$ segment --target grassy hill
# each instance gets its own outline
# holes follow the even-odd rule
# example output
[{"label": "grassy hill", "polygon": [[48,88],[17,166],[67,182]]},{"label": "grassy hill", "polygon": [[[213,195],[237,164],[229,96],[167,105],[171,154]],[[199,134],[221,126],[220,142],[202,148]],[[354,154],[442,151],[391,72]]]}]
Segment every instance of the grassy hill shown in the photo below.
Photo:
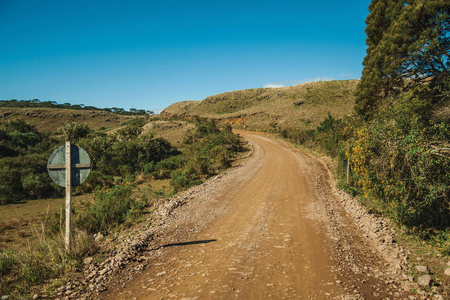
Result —
[{"label": "grassy hill", "polygon": [[70,121],[80,123],[87,123],[92,129],[96,130],[102,127],[109,128],[116,128],[123,122],[136,118],[136,116],[122,115],[106,111],[65,109],[51,108],[20,108],[0,107],[0,128],[10,120],[18,119],[29,123],[36,126],[36,129],[40,132],[44,132],[46,131],[53,132],[65,122]]},{"label": "grassy hill", "polygon": [[214,119],[222,122],[231,124],[235,127],[253,130],[266,130],[272,128],[286,129],[295,127],[309,129],[316,128],[329,112],[337,118],[352,114],[354,103],[354,92],[359,80],[349,80],[345,81],[331,81],[306,83],[288,87],[278,88],[267,88],[251,89],[228,92],[208,97],[201,101],[184,101],[173,104],[164,110],[160,115],[167,117],[175,116],[188,118],[195,117],[202,117]]}]

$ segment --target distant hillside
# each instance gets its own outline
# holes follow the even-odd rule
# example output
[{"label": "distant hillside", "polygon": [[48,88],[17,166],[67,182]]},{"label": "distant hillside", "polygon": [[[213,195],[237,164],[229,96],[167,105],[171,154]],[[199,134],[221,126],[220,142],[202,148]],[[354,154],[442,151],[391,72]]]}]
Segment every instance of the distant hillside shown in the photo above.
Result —
[{"label": "distant hillside", "polygon": [[202,101],[184,101],[176,103],[168,107],[160,115],[164,117],[172,117],[172,116],[189,118],[194,117],[205,117],[231,124],[235,127],[253,130],[263,130],[274,128],[284,129],[293,127],[300,128],[316,128],[329,112],[336,118],[352,114],[354,105],[354,92],[359,80],[348,80],[346,81],[333,81],[306,83],[289,87],[277,88],[264,88],[243,90],[224,93],[208,97]]},{"label": "distant hillside", "polygon": [[90,111],[88,110],[63,109],[55,108],[19,108],[1,107],[0,105],[0,127],[9,120],[18,119],[29,123],[35,125],[37,130],[41,132],[49,131],[53,132],[66,121],[71,121],[81,123],[86,123],[93,129],[98,129],[102,127],[109,128],[114,128],[118,126],[123,122],[137,117],[133,116],[122,115],[110,112],[95,110]]}]

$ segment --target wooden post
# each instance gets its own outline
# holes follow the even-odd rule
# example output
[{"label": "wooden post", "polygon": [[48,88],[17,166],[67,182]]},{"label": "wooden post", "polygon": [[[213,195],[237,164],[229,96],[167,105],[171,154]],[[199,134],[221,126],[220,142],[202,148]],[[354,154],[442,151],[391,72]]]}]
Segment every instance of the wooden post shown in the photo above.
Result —
[{"label": "wooden post", "polygon": [[65,208],[66,212],[65,241],[66,250],[70,252],[71,244],[71,232],[70,228],[71,220],[71,184],[72,186],[71,179],[71,146],[70,141],[66,141],[65,146],[65,171],[66,177],[65,175],[66,189],[66,197]]},{"label": "wooden post", "polygon": [[350,167],[350,161],[348,161],[347,170],[346,178],[347,180],[347,185],[349,183],[349,179]]}]

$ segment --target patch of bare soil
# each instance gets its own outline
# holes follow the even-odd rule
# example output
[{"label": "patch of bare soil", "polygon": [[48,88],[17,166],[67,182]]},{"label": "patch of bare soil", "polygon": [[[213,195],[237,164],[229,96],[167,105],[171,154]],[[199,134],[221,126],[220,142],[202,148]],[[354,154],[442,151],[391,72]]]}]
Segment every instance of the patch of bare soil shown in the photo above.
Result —
[{"label": "patch of bare soil", "polygon": [[256,134],[241,132],[253,148],[252,155],[230,170],[164,203],[158,210],[158,221],[122,243],[120,248],[108,253],[109,258],[100,265],[89,260],[83,277],[58,290],[59,297],[99,299],[287,299],[400,299],[431,298],[431,294],[412,293],[418,287],[402,272],[406,261],[405,250],[395,244],[395,236],[386,223],[369,215],[351,198],[336,190],[329,171],[324,163],[281,142]]}]

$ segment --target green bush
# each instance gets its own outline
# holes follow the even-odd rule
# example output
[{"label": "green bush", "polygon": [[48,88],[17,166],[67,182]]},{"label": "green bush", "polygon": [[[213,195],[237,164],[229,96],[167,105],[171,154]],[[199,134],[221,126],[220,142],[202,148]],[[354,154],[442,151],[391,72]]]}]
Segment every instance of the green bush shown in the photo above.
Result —
[{"label": "green bush", "polygon": [[82,139],[88,136],[92,131],[90,127],[89,127],[87,123],[80,123],[68,121],[66,121],[63,125],[58,128],[56,132],[62,135],[62,140],[65,141],[69,141],[73,143],[75,143],[81,139]]},{"label": "green bush", "polygon": [[193,121],[196,126],[196,130],[194,134],[195,139],[196,138],[201,138],[203,137],[212,135],[217,134],[220,132],[214,120],[210,120],[206,119],[197,118]]},{"label": "green bush", "polygon": [[21,182],[21,178],[20,171],[7,165],[3,166],[0,166],[0,204],[4,205],[5,204],[13,203],[16,201],[20,201],[24,193],[23,188]]},{"label": "green bush", "polygon": [[[216,174],[221,170],[231,166],[231,162],[237,153],[244,150],[240,137],[234,134],[230,126],[226,126],[223,130],[219,130],[213,120],[209,120],[195,119],[196,130],[193,135],[187,137],[186,140],[189,140],[189,144],[182,155],[172,158],[176,161],[169,160],[161,161],[161,165],[165,164],[164,169],[158,171],[158,163],[155,167],[154,173],[167,175],[164,170],[175,168],[170,174],[170,183],[174,188],[175,192],[200,183],[210,176]],[[166,163],[171,161],[171,165]]]},{"label": "green bush", "polygon": [[28,199],[36,199],[43,198],[46,196],[51,195],[53,189],[51,185],[51,180],[48,173],[30,173],[22,178],[22,186],[24,191],[26,191]]},{"label": "green bush", "polygon": [[42,141],[42,135],[37,132],[35,126],[23,121],[15,119],[7,122],[0,130],[0,158],[11,156],[15,156],[20,154],[24,155],[36,145]]},{"label": "green bush", "polygon": [[305,144],[309,142],[313,144],[316,138],[316,131],[312,129],[310,130],[291,128],[287,128],[289,129],[283,129],[281,132],[281,136],[286,139],[294,143],[300,144],[301,145]]},{"label": "green bush", "polygon": [[152,162],[144,167],[144,172],[151,175],[157,179],[161,179],[170,178],[172,171],[180,168],[186,163],[186,159],[180,155],[170,157],[156,163]]},{"label": "green bush", "polygon": [[201,180],[191,175],[189,175],[187,170],[174,170],[171,174],[170,184],[174,187],[174,192],[177,192],[195,185],[201,184]]},{"label": "green bush", "polygon": [[95,170],[91,170],[88,177],[86,179],[83,183],[75,188],[76,193],[88,193],[93,191],[96,189],[100,188],[111,187],[114,185],[114,181],[112,176],[108,175],[104,175],[99,171]]},{"label": "green bush", "polygon": [[0,204],[12,203],[24,199],[32,199],[48,197],[58,195],[58,190],[53,186],[50,178],[47,173],[46,166],[47,162],[44,156],[39,154],[29,154],[27,155],[21,155],[13,157],[6,157],[0,160]]},{"label": "green bush", "polygon": [[346,155],[349,159],[353,172],[352,180],[353,184],[362,189],[366,198],[371,198],[380,202],[382,209],[392,215],[399,223],[423,228],[434,227],[445,227],[450,225],[450,203],[449,199],[450,187],[450,162],[448,154],[439,152],[450,139],[450,129],[448,124],[442,123],[436,124],[424,122],[417,116],[405,115],[389,117],[388,112],[384,112],[363,127],[356,128],[353,135],[346,143],[347,150]]},{"label": "green bush", "polygon": [[124,223],[129,215],[131,210],[141,210],[145,205],[145,201],[142,203],[132,198],[132,191],[130,187],[126,186],[114,186],[113,188],[106,190],[101,190],[96,193],[94,197],[94,202],[83,202],[84,207],[77,220],[77,227],[89,231],[87,232],[95,233],[109,229],[119,224]]},{"label": "green bush", "polygon": [[338,121],[339,120],[334,119],[330,113],[329,111],[328,114],[325,118],[320,124],[317,128],[317,130],[319,133],[324,132],[328,132],[333,129]]}]

